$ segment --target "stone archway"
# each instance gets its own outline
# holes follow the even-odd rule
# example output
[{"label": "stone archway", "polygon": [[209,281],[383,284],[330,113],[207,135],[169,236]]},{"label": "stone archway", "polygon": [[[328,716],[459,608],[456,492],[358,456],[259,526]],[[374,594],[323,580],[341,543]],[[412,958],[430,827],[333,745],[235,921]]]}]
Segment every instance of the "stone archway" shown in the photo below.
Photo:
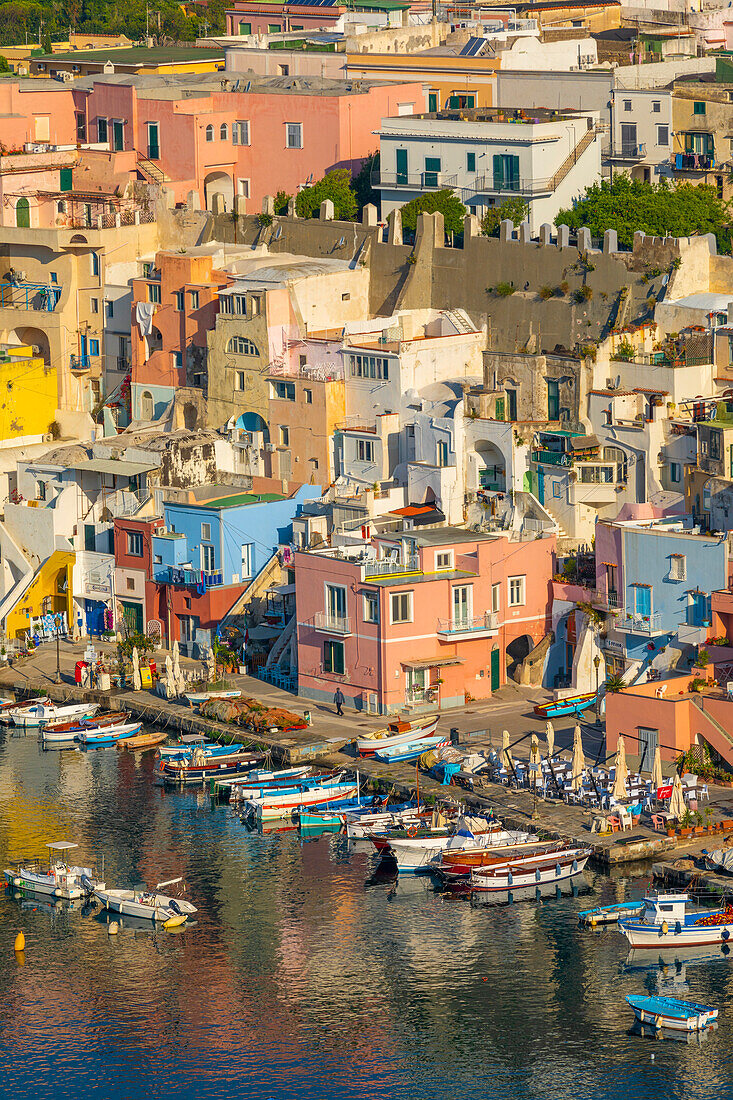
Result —
[{"label": "stone archway", "polygon": [[506,491],[506,465],[503,453],[496,444],[488,440],[478,440],[474,448],[478,458],[478,488],[502,492]]},{"label": "stone archway", "polygon": [[212,211],[214,202],[214,195],[219,193],[223,198],[225,212],[233,210],[234,188],[232,177],[223,171],[214,171],[206,175],[204,181],[205,208]]}]

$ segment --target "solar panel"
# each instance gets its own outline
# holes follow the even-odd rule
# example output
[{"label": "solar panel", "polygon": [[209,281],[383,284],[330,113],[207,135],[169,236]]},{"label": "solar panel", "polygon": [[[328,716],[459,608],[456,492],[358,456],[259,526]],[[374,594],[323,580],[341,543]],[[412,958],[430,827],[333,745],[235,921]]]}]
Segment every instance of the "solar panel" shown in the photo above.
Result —
[{"label": "solar panel", "polygon": [[476,56],[482,51],[486,43],[484,39],[472,36],[461,50],[459,56],[469,57]]}]

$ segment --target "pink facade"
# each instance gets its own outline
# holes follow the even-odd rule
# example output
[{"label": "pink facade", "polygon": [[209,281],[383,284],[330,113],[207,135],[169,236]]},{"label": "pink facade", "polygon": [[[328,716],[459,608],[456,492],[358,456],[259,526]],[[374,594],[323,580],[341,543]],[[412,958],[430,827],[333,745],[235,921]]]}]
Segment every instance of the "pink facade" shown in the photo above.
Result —
[{"label": "pink facade", "polygon": [[141,97],[133,85],[95,82],[91,91],[75,93],[86,114],[88,139],[95,141],[106,132],[108,140],[154,161],[177,201],[184,201],[192,190],[204,207],[211,208],[214,194],[222,195],[227,211],[232,209],[234,194],[248,196],[251,209],[259,209],[264,196],[281,189],[293,194],[309,180],[316,180],[335,167],[356,171],[364,158],[375,150],[379,142],[374,133],[383,117],[398,113],[398,105],[413,104],[419,110],[425,102],[421,83],[364,86],[359,92],[350,84],[325,82],[324,91],[283,88],[281,78],[276,85],[265,78],[253,81],[249,92],[244,92],[245,79],[239,91],[207,91],[207,85],[191,83],[196,95],[174,98],[164,94],[156,99],[151,88]]},{"label": "pink facade", "polygon": [[0,115],[2,122],[0,133],[0,148],[3,153],[22,151],[25,143],[35,142],[56,145],[75,145],[77,140],[74,98],[70,88],[57,82],[42,80],[32,81],[26,80],[0,81]]},{"label": "pink facade", "polygon": [[308,32],[342,29],[343,18],[347,8],[343,6],[324,7],[314,4],[291,7],[286,4],[274,2],[270,3],[250,2],[239,0],[233,10],[226,11],[227,35],[267,34],[302,30]]},{"label": "pink facade", "polygon": [[475,537],[460,529],[441,528],[419,534],[415,531],[373,540],[360,561],[336,556],[334,552],[299,552],[294,556],[298,628],[299,693],[308,698],[330,702],[338,686],[355,709],[381,713],[394,712],[408,706],[414,709],[461,706],[471,698],[488,698],[506,679],[507,664],[527,653],[550,630],[551,590],[555,550],[555,537],[515,543],[503,536]]}]

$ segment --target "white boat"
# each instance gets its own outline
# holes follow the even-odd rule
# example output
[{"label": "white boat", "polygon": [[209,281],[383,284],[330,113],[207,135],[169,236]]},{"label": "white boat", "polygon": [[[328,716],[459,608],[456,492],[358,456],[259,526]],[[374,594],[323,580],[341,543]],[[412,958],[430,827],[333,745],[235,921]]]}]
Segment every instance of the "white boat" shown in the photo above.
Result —
[{"label": "white boat", "polygon": [[338,779],[321,786],[296,790],[292,788],[281,793],[276,791],[266,793],[261,797],[250,800],[244,804],[254,812],[259,821],[288,817],[294,812],[305,808],[326,807],[335,802],[345,801],[357,797],[359,788],[355,781],[340,781]]},{"label": "white boat", "polygon": [[90,719],[83,718],[60,723],[51,723],[42,727],[40,736],[44,744],[69,744],[81,739],[81,734],[103,729],[111,732],[128,725],[130,716],[128,712],[119,712],[114,715],[107,714]]},{"label": "white boat", "polygon": [[176,927],[184,923],[188,917],[196,913],[198,909],[189,902],[173,896],[159,893],[162,888],[182,881],[181,877],[158,884],[153,891],[144,888],[114,889],[99,888],[94,890],[94,895],[108,910],[122,915],[142,918],[162,923],[164,928]]},{"label": "white boat", "polygon": [[6,884],[21,890],[28,890],[66,900],[73,900],[89,897],[98,887],[104,889],[105,883],[96,879],[96,874],[93,868],[86,866],[71,866],[65,861],[64,854],[78,847],[75,843],[62,841],[46,844],[49,851],[49,861],[47,870],[42,869],[39,861],[19,861],[15,868],[4,870]]},{"label": "white boat", "polygon": [[191,706],[203,703],[212,699],[221,699],[238,698],[242,695],[241,690],[224,690],[220,691],[210,691],[194,693],[186,693],[185,697]]},{"label": "white boat", "polygon": [[730,943],[733,932],[733,907],[716,910],[689,910],[688,894],[652,894],[644,899],[644,912],[639,919],[618,920],[619,931],[628,939],[631,948],[664,949],[679,947],[695,947]]},{"label": "white boat", "polygon": [[364,757],[372,756],[378,751],[433,736],[436,730],[440,715],[432,715],[416,719],[410,722],[400,721],[394,721],[386,727],[367,733],[356,739],[356,743],[358,754]]},{"label": "white boat", "polygon": [[36,704],[52,705],[49,696],[39,696],[24,703],[20,703],[14,700],[3,700],[0,704],[0,724],[5,724],[10,725],[12,722],[12,716],[11,712],[25,706],[31,705],[31,703]]},{"label": "white boat", "polygon": [[478,867],[471,870],[470,891],[480,893],[511,890],[538,885],[557,883],[581,873],[592,853],[589,848],[571,848],[550,854],[544,852],[524,855],[515,852],[506,860],[502,860],[488,867]]},{"label": "white boat", "polygon": [[[460,823],[458,830],[450,836],[438,836],[395,838],[387,838],[389,851],[395,859],[399,872],[408,874],[427,873],[431,871],[431,862],[443,851],[465,850],[495,846],[506,846],[539,841],[538,836],[529,833],[506,830],[499,825],[483,833],[475,834],[461,828]],[[385,839],[379,838],[380,843]]]},{"label": "white boat", "polygon": [[142,721],[133,722],[119,723],[111,726],[87,729],[79,733],[78,737],[80,744],[87,747],[102,746],[107,746],[115,744],[122,738],[134,736],[139,733],[142,727]]},{"label": "white boat", "polygon": [[39,703],[32,704],[34,705],[12,708],[6,712],[10,717],[11,725],[18,727],[39,729],[50,723],[61,722],[76,718],[89,717],[93,716],[99,708],[99,704],[74,704],[57,706],[53,704]]}]

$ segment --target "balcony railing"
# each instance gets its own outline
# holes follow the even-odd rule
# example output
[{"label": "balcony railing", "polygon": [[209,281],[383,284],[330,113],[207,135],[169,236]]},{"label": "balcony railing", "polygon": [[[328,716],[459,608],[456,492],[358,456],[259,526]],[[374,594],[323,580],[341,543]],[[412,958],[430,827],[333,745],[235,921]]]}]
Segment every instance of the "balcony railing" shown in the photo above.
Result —
[{"label": "balcony railing", "polygon": [[610,152],[611,158],[617,160],[642,160],[647,154],[646,143],[638,143],[623,142],[613,146]]},{"label": "balcony railing", "polygon": [[203,570],[179,567],[167,567],[160,576],[160,582],[178,586],[196,586],[204,589],[223,585],[223,574],[219,571],[212,572]]},{"label": "balcony railing", "polygon": [[90,369],[91,365],[91,360],[88,354],[81,355],[70,355],[70,369],[73,371],[82,371]]},{"label": "balcony railing", "polygon": [[689,152],[672,154],[671,159],[671,165],[673,169],[685,171],[706,171],[720,167],[713,155],[702,153],[690,153]]},{"label": "balcony railing", "polygon": [[455,188],[458,184],[458,174],[450,175],[440,172],[421,172],[417,173],[401,172],[390,172],[381,170],[372,174],[371,182],[374,188],[403,188],[413,190],[439,190],[447,188]]},{"label": "balcony railing", "polygon": [[418,556],[409,556],[403,561],[384,560],[365,563],[365,577],[373,577],[416,572],[420,571],[420,564]]},{"label": "balcony railing", "polygon": [[438,633],[451,635],[478,634],[489,632],[498,631],[499,625],[499,618],[498,613],[488,611],[481,615],[474,617],[461,617],[446,619],[438,618]]},{"label": "balcony railing", "polygon": [[616,620],[615,628],[620,631],[634,634],[651,635],[663,632],[661,614],[657,612],[646,615],[640,615],[636,613],[627,612]]},{"label": "balcony railing", "polygon": [[342,635],[347,635],[351,634],[351,624],[350,617],[333,615],[326,612],[316,612],[314,616],[314,625],[316,629],[324,632]]},{"label": "balcony railing", "polygon": [[536,463],[563,466],[569,467],[572,463],[572,455],[568,453],[545,450],[533,450],[531,453],[531,460]]},{"label": "balcony railing", "polygon": [[597,590],[594,597],[595,601],[600,607],[613,611],[617,611],[622,609],[623,603],[622,598],[617,591],[607,591]]},{"label": "balcony railing", "polygon": [[38,311],[53,312],[58,304],[61,294],[61,287],[53,284],[45,284],[20,281],[6,281],[0,283],[0,308],[11,308]]}]

